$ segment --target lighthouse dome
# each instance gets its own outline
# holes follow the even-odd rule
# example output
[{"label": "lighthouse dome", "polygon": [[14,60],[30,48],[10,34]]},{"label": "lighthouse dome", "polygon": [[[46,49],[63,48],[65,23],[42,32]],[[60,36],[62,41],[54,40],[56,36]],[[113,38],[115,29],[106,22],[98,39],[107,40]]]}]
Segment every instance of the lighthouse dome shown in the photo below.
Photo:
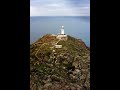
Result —
[{"label": "lighthouse dome", "polygon": [[64,28],[64,26],[61,27]]}]

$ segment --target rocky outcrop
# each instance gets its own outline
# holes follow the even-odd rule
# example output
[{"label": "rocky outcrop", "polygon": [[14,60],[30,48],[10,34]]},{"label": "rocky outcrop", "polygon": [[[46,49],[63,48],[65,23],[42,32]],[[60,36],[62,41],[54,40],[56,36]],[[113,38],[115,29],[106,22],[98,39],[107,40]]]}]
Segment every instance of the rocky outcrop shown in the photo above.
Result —
[{"label": "rocky outcrop", "polygon": [[[55,43],[59,40],[54,37],[56,36],[50,35],[48,34],[39,39],[39,40],[30,46],[30,89],[33,90],[90,90],[90,52],[88,48],[82,40],[78,40],[70,36],[69,35],[67,41],[59,41],[58,45],[62,45],[62,48],[55,48],[53,47],[53,43]],[[35,56],[37,55],[37,57]],[[37,51],[37,54],[36,53]]]}]

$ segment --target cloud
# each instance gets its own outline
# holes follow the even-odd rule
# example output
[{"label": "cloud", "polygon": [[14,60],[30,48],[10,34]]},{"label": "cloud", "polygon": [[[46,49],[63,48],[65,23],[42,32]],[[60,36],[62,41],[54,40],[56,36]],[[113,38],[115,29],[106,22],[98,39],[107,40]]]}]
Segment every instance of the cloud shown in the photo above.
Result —
[{"label": "cloud", "polygon": [[55,3],[51,4],[49,4],[46,6],[53,7],[60,7],[62,5]]},{"label": "cloud", "polygon": [[71,0],[57,0],[57,3],[56,0],[42,0],[44,1],[38,0],[40,1],[36,0],[31,0],[30,7],[30,16],[89,16],[90,14],[90,7],[89,3],[84,3],[80,4],[82,3],[77,3],[77,5],[74,5],[74,3],[69,3],[67,2]]}]

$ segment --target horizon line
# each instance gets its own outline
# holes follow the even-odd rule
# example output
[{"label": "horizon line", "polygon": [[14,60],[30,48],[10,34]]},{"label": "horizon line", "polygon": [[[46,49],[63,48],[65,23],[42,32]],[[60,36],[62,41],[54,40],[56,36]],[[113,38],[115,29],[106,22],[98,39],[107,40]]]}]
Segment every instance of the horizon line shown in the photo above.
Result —
[{"label": "horizon line", "polygon": [[[30,16],[30,17],[39,17],[39,16]],[[57,17],[57,16],[51,16],[51,17]],[[66,16],[60,16],[60,17],[66,17]],[[44,16],[44,17],[47,17],[47,16]],[[90,17],[89,15],[88,15]],[[87,15],[86,15],[87,16]],[[68,17],[68,16],[67,16]]]}]

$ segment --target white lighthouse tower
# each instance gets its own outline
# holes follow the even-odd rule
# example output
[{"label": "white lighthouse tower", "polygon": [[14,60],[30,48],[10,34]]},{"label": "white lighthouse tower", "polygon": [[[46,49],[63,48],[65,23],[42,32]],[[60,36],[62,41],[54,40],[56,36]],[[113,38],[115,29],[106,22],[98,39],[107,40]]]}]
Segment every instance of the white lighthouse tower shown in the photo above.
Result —
[{"label": "white lighthouse tower", "polygon": [[62,26],[61,31],[61,33],[56,36],[57,39],[66,41],[67,40],[67,36],[64,32],[64,26]]},{"label": "white lighthouse tower", "polygon": [[62,26],[61,30],[61,34],[64,35],[64,26]]}]

